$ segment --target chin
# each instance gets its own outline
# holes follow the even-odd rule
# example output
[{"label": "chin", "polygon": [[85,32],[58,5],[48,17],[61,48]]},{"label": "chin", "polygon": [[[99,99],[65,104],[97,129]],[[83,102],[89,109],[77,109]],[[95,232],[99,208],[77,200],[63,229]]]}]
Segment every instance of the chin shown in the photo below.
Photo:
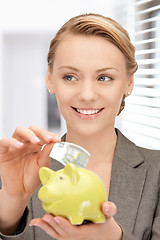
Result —
[{"label": "chin", "polygon": [[78,135],[86,138],[91,137],[93,137],[99,135],[103,130],[90,125],[91,126],[86,126],[82,127],[84,126],[79,126],[77,129],[77,133]]}]

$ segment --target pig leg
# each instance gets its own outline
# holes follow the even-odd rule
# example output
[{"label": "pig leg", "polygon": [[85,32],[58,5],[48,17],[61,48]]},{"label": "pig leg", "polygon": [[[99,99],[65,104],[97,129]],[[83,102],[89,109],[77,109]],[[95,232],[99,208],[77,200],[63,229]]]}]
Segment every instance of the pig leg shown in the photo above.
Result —
[{"label": "pig leg", "polygon": [[70,222],[71,222],[72,225],[81,225],[83,223],[84,219],[84,217],[80,216],[77,215],[79,214],[75,215],[73,217],[73,215],[68,217]]},{"label": "pig leg", "polygon": [[101,223],[105,222],[105,217],[103,213],[97,209],[95,209],[94,214],[95,217],[93,218],[92,222],[97,223]]},{"label": "pig leg", "polygon": [[105,222],[105,217],[103,213],[98,209],[96,208],[98,207],[95,207],[91,206],[93,207],[89,210],[84,218],[85,220],[89,220],[95,223],[101,223]]}]

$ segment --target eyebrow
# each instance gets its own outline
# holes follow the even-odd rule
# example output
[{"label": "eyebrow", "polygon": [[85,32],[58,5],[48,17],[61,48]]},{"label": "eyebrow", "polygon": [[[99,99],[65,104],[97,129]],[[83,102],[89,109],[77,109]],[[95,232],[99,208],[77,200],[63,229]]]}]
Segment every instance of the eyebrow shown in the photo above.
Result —
[{"label": "eyebrow", "polygon": [[100,72],[108,70],[114,70],[119,71],[119,69],[114,67],[108,67],[104,68],[96,70],[96,72]]},{"label": "eyebrow", "polygon": [[[119,69],[114,67],[107,67],[100,69],[96,70],[97,73],[102,72],[108,70],[112,70],[119,71]],[[59,69],[66,68],[73,70],[77,72],[80,72],[80,70],[72,66],[60,66]]]},{"label": "eyebrow", "polygon": [[80,70],[74,67],[70,66],[60,66],[59,69],[66,68],[79,72]]}]

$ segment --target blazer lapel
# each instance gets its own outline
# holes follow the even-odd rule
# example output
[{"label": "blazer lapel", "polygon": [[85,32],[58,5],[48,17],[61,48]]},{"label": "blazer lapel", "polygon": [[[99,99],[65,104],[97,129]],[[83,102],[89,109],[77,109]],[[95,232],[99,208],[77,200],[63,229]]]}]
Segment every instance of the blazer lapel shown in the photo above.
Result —
[{"label": "blazer lapel", "polygon": [[123,136],[121,132],[117,130],[118,137],[116,149],[112,167],[111,180],[110,185],[109,200],[115,203],[117,207],[117,212],[115,216],[115,219],[119,224],[124,226],[132,231],[133,230],[142,194],[146,176],[146,169],[145,164],[142,157],[139,153],[136,145],[131,142]]}]

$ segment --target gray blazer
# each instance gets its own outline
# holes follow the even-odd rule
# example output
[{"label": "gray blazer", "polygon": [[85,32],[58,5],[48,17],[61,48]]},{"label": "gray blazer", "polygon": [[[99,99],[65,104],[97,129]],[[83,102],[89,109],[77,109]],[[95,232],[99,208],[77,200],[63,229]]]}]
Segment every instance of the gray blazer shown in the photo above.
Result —
[{"label": "gray blazer", "polygon": [[[116,204],[118,210],[115,216],[115,219],[122,228],[123,232],[123,240],[160,240],[160,150],[148,150],[137,146],[126,138],[122,134],[118,129],[117,131],[118,138],[112,168],[110,190],[108,199]],[[32,197],[22,219],[19,230],[15,236],[5,236],[0,233],[0,239],[4,239],[9,240],[13,239],[20,240],[54,240],[38,227],[28,227],[28,223],[30,219],[43,216],[44,212],[42,208],[41,203],[38,199],[36,192]],[[63,167],[61,164],[54,160],[53,159],[51,169],[57,170]],[[28,215],[28,210],[29,212],[29,218]]]}]

